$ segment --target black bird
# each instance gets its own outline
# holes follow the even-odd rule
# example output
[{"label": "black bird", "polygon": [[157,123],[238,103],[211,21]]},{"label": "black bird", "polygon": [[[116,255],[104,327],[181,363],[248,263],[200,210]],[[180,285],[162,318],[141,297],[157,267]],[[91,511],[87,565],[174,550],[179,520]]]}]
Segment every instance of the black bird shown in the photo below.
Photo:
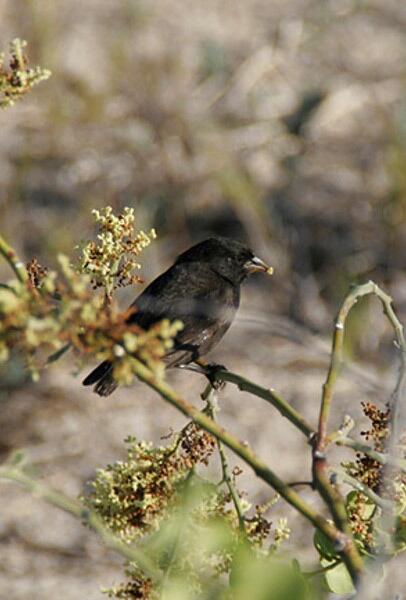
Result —
[{"label": "black bird", "polygon": [[[171,320],[180,319],[185,327],[176,336],[173,347],[164,358],[167,368],[184,366],[196,360],[211,350],[224,335],[234,320],[240,301],[240,285],[248,274],[257,271],[272,273],[272,269],[243,244],[230,238],[214,237],[198,243],[182,253],[168,270],[156,278],[140,295],[131,306],[137,309],[128,319],[129,323],[136,324],[145,330],[164,318]],[[109,396],[118,385],[112,375],[112,364],[108,361],[104,361],[83,380],[85,386],[95,384],[94,391],[101,396]]]}]

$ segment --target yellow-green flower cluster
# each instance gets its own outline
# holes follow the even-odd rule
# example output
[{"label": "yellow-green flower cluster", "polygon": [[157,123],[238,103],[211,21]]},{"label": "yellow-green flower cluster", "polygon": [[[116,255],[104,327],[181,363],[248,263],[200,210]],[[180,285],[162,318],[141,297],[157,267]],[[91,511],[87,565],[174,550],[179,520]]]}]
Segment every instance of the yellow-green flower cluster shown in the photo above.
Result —
[{"label": "yellow-green flower cluster", "polygon": [[134,226],[135,220],[133,208],[125,207],[122,213],[116,216],[113,211],[109,206],[99,211],[95,209],[92,213],[99,228],[99,233],[96,241],[90,241],[82,247],[82,255],[80,261],[80,272],[90,275],[94,288],[103,287],[109,300],[114,290],[119,287],[123,287],[141,281],[140,277],[134,274],[134,270],[140,270],[140,265],[135,258],[157,237],[154,228],[147,233],[143,231],[134,232]]},{"label": "yellow-green flower cluster", "polygon": [[[165,446],[154,446],[131,437],[127,438],[128,449],[126,458],[98,471],[92,485],[93,491],[84,501],[87,506],[96,511],[110,529],[127,544],[137,543],[166,575],[163,586],[175,586],[174,599],[207,597],[202,593],[212,587],[218,593],[208,597],[234,598],[230,589],[219,595],[220,586],[226,583],[225,574],[231,575],[259,562],[270,559],[270,553],[265,547],[272,525],[263,515],[277,499],[257,507],[252,518],[245,517],[245,532],[242,534],[229,492],[223,480],[216,484],[203,476],[202,466],[206,466],[217,444],[212,436],[191,422]],[[149,580],[135,563],[128,563],[126,571],[128,581],[119,586],[106,591],[110,597],[130,599],[134,597],[147,600],[161,597],[159,587]],[[274,532],[273,552],[290,534],[286,519],[280,519]],[[250,597],[236,594],[236,598]],[[269,561],[268,569],[273,567]]]},{"label": "yellow-green flower cluster", "polygon": [[110,528],[126,542],[131,542],[145,533],[156,530],[164,518],[168,516],[168,510],[179,498],[181,491],[179,484],[184,481],[191,469],[199,462],[205,461],[214,450],[215,442],[211,436],[191,423],[168,446],[154,446],[150,443],[139,441],[130,436],[125,440],[128,445],[127,459],[98,470],[96,478],[92,483],[93,493],[84,501],[88,506],[96,510]]},{"label": "yellow-green flower cluster", "polygon": [[131,355],[136,355],[138,359],[148,366],[157,378],[163,378],[165,369],[165,366],[162,360],[167,351],[173,347],[173,340],[177,333],[183,328],[183,324],[179,321],[170,322],[169,320],[165,319],[153,325],[148,331],[139,330],[135,333],[130,329],[124,332],[122,340],[122,344],[114,346],[113,351],[115,357],[113,370],[115,379],[122,384],[128,385],[133,381],[134,375],[131,360]]},{"label": "yellow-green flower cluster", "polygon": [[10,44],[10,56],[9,65],[5,67],[5,58],[4,53],[0,53],[0,107],[3,108],[11,106],[25,94],[35,85],[40,82],[49,78],[51,74],[49,70],[39,67],[29,68],[27,58],[24,53],[24,49],[27,45],[26,41],[16,38]]},{"label": "yellow-green flower cluster", "polygon": [[134,376],[133,362],[135,357],[151,369],[157,377],[162,377],[165,369],[162,358],[172,346],[174,337],[182,326],[180,322],[161,321],[147,331],[127,322],[130,311],[121,312],[113,303],[106,306],[104,299],[90,290],[89,277],[76,271],[66,256],[58,256],[60,272],[49,272],[34,260],[27,267],[28,279],[24,282],[12,281],[0,287],[0,362],[6,362],[13,350],[23,355],[34,378],[38,378],[39,370],[47,365],[47,356],[51,353],[58,358],[63,350],[72,347],[79,355],[92,354],[102,360],[112,360],[115,378],[121,383],[131,383]]},{"label": "yellow-green flower cluster", "polygon": [[276,525],[274,532],[274,542],[277,548],[285,541],[286,541],[290,538],[291,530],[288,525],[288,521],[287,518],[279,518]]}]

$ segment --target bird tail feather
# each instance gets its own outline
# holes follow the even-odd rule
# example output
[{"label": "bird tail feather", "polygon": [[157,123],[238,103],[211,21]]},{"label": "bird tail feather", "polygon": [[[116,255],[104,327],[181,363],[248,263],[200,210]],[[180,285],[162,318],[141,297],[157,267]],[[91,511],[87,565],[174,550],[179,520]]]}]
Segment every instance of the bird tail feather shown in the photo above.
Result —
[{"label": "bird tail feather", "polygon": [[95,384],[94,391],[101,396],[108,396],[115,390],[118,384],[113,377],[113,369],[110,361],[104,361],[93,370],[83,381],[83,385],[87,386]]}]

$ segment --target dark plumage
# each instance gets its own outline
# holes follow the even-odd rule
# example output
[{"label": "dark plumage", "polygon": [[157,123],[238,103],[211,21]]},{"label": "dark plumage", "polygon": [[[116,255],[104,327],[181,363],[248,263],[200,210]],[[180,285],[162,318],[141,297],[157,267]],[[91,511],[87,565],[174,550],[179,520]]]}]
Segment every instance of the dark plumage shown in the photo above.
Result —
[{"label": "dark plumage", "polygon": [[[240,285],[248,274],[255,271],[271,272],[270,268],[247,247],[238,241],[220,237],[208,239],[190,248],[179,256],[173,265],[165,272],[156,278],[132,304],[138,310],[129,317],[129,323],[134,323],[146,330],[155,323],[165,318],[172,321],[179,318],[185,326],[176,336],[174,346],[167,354],[164,359],[168,368],[186,365],[209,352],[221,339],[232,323],[240,303]],[[111,394],[117,386],[117,382],[113,379],[111,363],[105,360],[84,379],[83,385],[91,385],[96,383],[94,391],[103,397]]]}]

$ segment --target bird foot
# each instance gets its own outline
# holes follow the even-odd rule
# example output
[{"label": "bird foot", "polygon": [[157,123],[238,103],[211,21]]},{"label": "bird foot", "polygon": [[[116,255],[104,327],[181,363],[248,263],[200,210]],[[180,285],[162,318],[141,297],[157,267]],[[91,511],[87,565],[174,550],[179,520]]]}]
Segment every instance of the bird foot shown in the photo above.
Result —
[{"label": "bird foot", "polygon": [[218,379],[218,372],[227,369],[224,365],[216,363],[207,363],[204,368],[205,368],[205,374],[213,388],[218,391],[225,388],[226,382]]}]

